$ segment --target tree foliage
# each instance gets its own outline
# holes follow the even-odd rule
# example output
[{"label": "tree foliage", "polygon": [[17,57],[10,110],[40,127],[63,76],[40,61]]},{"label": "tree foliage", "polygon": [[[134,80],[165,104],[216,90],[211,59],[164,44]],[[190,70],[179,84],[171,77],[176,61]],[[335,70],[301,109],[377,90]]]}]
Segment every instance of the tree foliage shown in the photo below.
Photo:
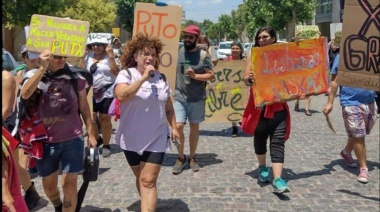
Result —
[{"label": "tree foliage", "polygon": [[154,0],[116,0],[114,1],[117,6],[117,14],[119,17],[119,22],[122,24],[122,28],[126,30],[127,31],[132,33],[133,29],[134,20],[134,16],[135,2],[153,3],[157,2]]},{"label": "tree foliage", "polygon": [[25,26],[30,24],[31,15],[36,14],[52,16],[57,16],[57,12],[64,10],[65,5],[74,5],[78,0],[2,0],[2,23],[8,27],[21,26]]},{"label": "tree foliage", "polygon": [[296,23],[305,22],[313,18],[313,14],[316,6],[316,0],[244,0],[244,5],[245,3],[250,14],[254,14],[254,18],[252,20],[254,25],[258,27],[269,25],[276,29],[277,31],[281,31],[285,29],[287,32],[287,39],[290,40],[294,36]]},{"label": "tree foliage", "polygon": [[231,15],[223,14],[219,17],[218,22],[220,27],[219,28],[221,32],[222,36],[223,37],[227,37],[227,39],[236,39],[237,37],[236,31],[234,29],[233,25],[232,16]]},{"label": "tree foliage", "polygon": [[115,23],[116,15],[116,5],[113,3],[106,0],[90,0],[92,1],[84,0],[79,0],[76,5],[74,5],[65,8],[64,12],[59,12],[58,15],[62,17],[69,17],[72,19],[87,21],[90,23],[90,32],[105,32]]}]

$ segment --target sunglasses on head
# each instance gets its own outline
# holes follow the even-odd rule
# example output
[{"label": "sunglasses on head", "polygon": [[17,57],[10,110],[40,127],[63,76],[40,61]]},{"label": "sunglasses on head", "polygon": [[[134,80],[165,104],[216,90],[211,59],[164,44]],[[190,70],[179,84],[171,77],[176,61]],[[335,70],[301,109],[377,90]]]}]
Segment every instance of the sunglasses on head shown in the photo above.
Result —
[{"label": "sunglasses on head", "polygon": [[66,59],[69,57],[61,56],[53,55],[53,58],[57,60],[63,59],[62,58]]}]

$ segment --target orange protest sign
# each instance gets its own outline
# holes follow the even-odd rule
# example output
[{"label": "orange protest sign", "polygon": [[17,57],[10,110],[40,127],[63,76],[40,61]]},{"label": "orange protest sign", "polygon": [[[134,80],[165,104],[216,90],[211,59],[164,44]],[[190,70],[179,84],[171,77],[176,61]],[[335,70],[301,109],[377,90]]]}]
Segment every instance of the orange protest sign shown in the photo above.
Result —
[{"label": "orange protest sign", "polygon": [[179,41],[181,32],[182,6],[177,5],[157,6],[154,4],[137,2],[135,10],[134,21],[133,36],[141,32],[143,33],[147,33],[148,35],[158,37],[162,41],[164,45],[163,50],[160,55],[160,65],[159,70],[167,76],[169,83],[174,90],[175,83],[176,77],[176,68],[178,56]]},{"label": "orange protest sign", "polygon": [[89,22],[76,20],[65,18],[61,18],[49,16],[34,14],[31,19],[29,34],[26,41],[26,48],[31,51],[37,52],[41,52],[45,50],[49,50],[55,55],[65,56],[82,57],[85,51],[87,39],[87,35],[89,30]]},{"label": "orange protest sign", "polygon": [[292,42],[284,44],[276,44],[264,47],[259,47],[251,49],[252,59],[252,70],[254,73],[254,84],[253,89],[255,96],[255,102],[256,106],[260,106],[267,105],[278,102],[283,102],[295,99],[303,95],[314,95],[324,93],[327,91],[329,85],[328,78],[328,66],[327,43],[326,37],[325,38],[309,39],[298,42]]}]

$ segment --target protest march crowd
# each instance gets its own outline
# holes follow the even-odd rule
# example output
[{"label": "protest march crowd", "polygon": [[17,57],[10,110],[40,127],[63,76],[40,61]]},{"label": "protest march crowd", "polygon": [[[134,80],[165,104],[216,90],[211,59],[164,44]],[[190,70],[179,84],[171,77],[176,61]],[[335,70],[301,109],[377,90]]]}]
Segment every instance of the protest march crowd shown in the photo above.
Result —
[{"label": "protest march crowd", "polygon": [[[339,44],[335,41],[342,39],[339,32],[329,44],[323,34],[309,39],[299,37],[297,32],[293,41],[285,44],[277,44],[277,32],[270,26],[264,26],[258,29],[254,37],[254,48],[243,58],[244,50],[240,42],[232,42],[230,54],[222,61],[214,60],[211,55],[211,46],[207,35],[202,35],[198,26],[190,25],[175,37],[169,39],[173,46],[167,45],[168,33],[161,37],[135,31],[132,38],[124,44],[109,33],[88,32],[88,24],[78,25],[71,20],[54,17],[46,21],[46,27],[72,26],[59,29],[75,34],[62,36],[44,47],[34,45],[38,36],[48,40],[55,36],[54,31],[38,32],[32,23],[44,24],[42,17],[33,16],[26,44],[21,47],[21,56],[24,63],[14,76],[3,68],[2,77],[2,117],[3,123],[2,136],[2,211],[29,211],[38,204],[40,197],[29,174],[37,172],[42,178],[43,190],[56,211],[79,211],[83,198],[78,192],[78,175],[87,171],[97,176],[96,162],[89,165],[85,162],[88,155],[107,158],[111,156],[112,119],[119,122],[114,141],[121,149],[136,179],[136,187],[141,199],[141,211],[155,211],[157,204],[157,182],[165,154],[174,145],[178,152],[178,157],[173,165],[172,174],[179,175],[187,165],[194,173],[200,170],[196,155],[201,123],[206,120],[206,110],[210,83],[218,77],[216,66],[240,60],[243,65],[239,89],[247,94],[247,101],[243,103],[244,111],[239,119],[224,120],[232,124],[232,137],[238,137],[238,124],[244,133],[253,136],[253,148],[259,164],[257,178],[262,182],[271,184],[275,193],[291,192],[288,184],[282,177],[286,142],[291,134],[291,115],[287,101],[305,99],[307,103],[305,114],[309,116],[310,96],[324,94],[328,96],[323,112],[328,117],[339,89],[339,96],[344,124],[347,134],[347,144],[339,153],[349,167],[358,167],[357,180],[361,183],[369,183],[369,176],[366,161],[365,137],[369,134],[378,117],[379,94],[373,90],[339,84],[338,70],[342,71]],[[286,69],[294,68],[298,71],[288,71],[288,76],[296,78],[303,69],[313,69],[313,74],[307,75],[308,82],[297,84],[293,81],[283,82],[287,89],[279,89],[270,96],[261,91],[269,79],[276,78],[276,74],[281,74],[281,67],[266,68],[276,60],[269,52],[276,48],[280,52],[283,46],[294,50],[294,58],[299,56],[299,42],[316,47],[315,57],[312,61],[286,64]],[[272,168],[268,167],[266,163],[268,144]],[[184,128],[188,121],[190,132],[185,138]],[[59,171],[62,171],[62,186],[58,186]],[[183,40],[184,46],[178,49],[178,39]],[[69,58],[77,58],[76,63],[70,63]],[[185,152],[187,142],[189,150],[187,155]],[[298,102],[293,110],[299,110]],[[352,156],[352,151],[357,159],[356,163]],[[173,71],[166,71],[169,66]]]}]

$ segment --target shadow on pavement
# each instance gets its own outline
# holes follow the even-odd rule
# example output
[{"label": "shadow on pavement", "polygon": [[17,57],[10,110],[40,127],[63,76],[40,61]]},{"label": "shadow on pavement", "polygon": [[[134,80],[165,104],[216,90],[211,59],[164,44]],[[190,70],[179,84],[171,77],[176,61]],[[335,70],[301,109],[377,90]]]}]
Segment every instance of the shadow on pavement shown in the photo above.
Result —
[{"label": "shadow on pavement", "polygon": [[341,189],[337,190],[337,191],[351,195],[352,195],[364,198],[365,199],[372,200],[378,202],[380,202],[380,198],[372,197],[370,197],[364,196],[357,192],[352,192],[348,190],[342,189]]},{"label": "shadow on pavement", "polygon": [[121,212],[121,210],[119,209],[112,210],[108,208],[101,208],[93,206],[87,205],[83,207],[81,207],[80,212]]},{"label": "shadow on pavement", "polygon": [[47,206],[49,202],[49,201],[45,199],[42,197],[41,197],[37,205],[30,210],[30,212],[34,212],[38,211],[43,208]]},{"label": "shadow on pavement", "polygon": [[[197,163],[198,163],[200,167],[203,167],[211,165],[218,164],[223,162],[223,160],[217,158],[218,155],[214,153],[202,153],[194,155]],[[170,167],[174,165],[177,158],[178,158],[178,154],[174,153],[166,153],[165,156],[162,166],[168,166]],[[188,155],[186,155],[186,159],[188,159]]]},{"label": "shadow on pavement", "polygon": [[[230,127],[226,129],[222,129],[218,131],[202,130],[199,131],[199,135],[202,136],[216,136],[227,137],[231,137],[232,139],[232,127]],[[253,137],[253,136],[246,134],[242,131],[240,127],[238,127],[238,136],[236,137]]]},{"label": "shadow on pavement", "polygon": [[[322,113],[320,111],[316,111],[316,110],[309,109],[309,111],[311,114],[320,113]],[[294,112],[301,113],[305,113],[305,109],[299,109],[299,111],[294,111],[293,109]]]},{"label": "shadow on pavement", "polygon": [[[187,204],[180,199],[158,199],[157,205],[156,212],[190,212],[190,209],[189,209]],[[133,204],[128,207],[127,206],[128,211],[138,212],[142,211],[141,210],[140,206],[141,202],[140,200],[133,203]]]}]

